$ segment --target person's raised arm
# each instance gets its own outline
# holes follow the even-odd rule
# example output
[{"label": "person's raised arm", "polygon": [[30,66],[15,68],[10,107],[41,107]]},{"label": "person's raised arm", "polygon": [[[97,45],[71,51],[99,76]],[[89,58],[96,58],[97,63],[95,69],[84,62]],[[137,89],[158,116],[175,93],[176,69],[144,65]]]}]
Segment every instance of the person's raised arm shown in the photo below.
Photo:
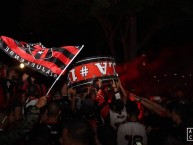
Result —
[{"label": "person's raised arm", "polygon": [[39,120],[40,118],[40,108],[44,107],[47,103],[47,96],[42,96],[44,97],[39,98],[37,102],[34,106],[30,106],[27,114],[23,119],[23,120],[16,125],[15,126],[15,127],[11,129],[6,131],[5,134],[1,135],[0,138],[0,145],[11,145],[15,144],[18,140],[24,137],[34,126]]},{"label": "person's raised arm", "polygon": [[107,117],[109,113],[109,108],[110,110],[108,103],[107,99],[106,101],[105,99],[104,92],[103,88],[102,81],[100,78],[97,83],[98,85],[98,89],[96,99],[95,99],[98,104],[98,109],[99,107],[100,114],[103,119]]},{"label": "person's raised arm", "polygon": [[122,91],[123,96],[122,97],[124,104],[126,104],[128,95],[127,95],[126,91],[122,85],[121,81],[120,80],[119,78],[118,80],[119,86],[121,93]]},{"label": "person's raised arm", "polygon": [[102,81],[100,78],[97,82],[98,87],[97,94],[95,99],[98,104],[99,105],[100,105],[105,102],[103,89],[102,86]]},{"label": "person's raised arm", "polygon": [[146,98],[140,97],[134,94],[135,93],[130,93],[130,97],[135,99],[135,101],[137,101],[141,102],[142,105],[153,112],[161,116],[165,116],[166,115],[166,111],[165,108],[161,107],[162,106],[158,104],[149,100]]},{"label": "person's raised arm", "polygon": [[127,101],[127,94],[121,83],[120,79],[118,79],[117,83],[114,79],[112,82],[112,86],[114,90],[115,94],[116,93],[120,92],[122,94],[121,97],[125,105]]},{"label": "person's raised arm", "polygon": [[76,89],[72,88],[69,88],[69,92],[71,99],[71,107],[72,111],[75,111],[76,109]]},{"label": "person's raised arm", "polygon": [[61,90],[62,96],[68,96],[68,87],[66,81],[63,85]]},{"label": "person's raised arm", "polygon": [[160,104],[155,102],[148,99],[145,99],[146,102],[153,105],[154,106],[160,110],[165,111],[165,107],[164,109]]}]

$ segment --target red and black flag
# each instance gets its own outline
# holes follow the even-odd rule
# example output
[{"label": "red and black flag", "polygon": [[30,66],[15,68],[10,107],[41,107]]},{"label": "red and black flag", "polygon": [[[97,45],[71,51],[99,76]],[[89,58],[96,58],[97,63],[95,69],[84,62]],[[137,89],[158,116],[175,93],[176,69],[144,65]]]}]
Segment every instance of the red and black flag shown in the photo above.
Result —
[{"label": "red and black flag", "polygon": [[0,43],[0,47],[6,54],[22,63],[31,68],[47,76],[51,76],[55,78],[62,72],[62,70],[66,69],[75,57],[76,57],[83,47],[83,45],[81,46],[71,46],[57,47],[47,48],[40,43],[28,43],[15,40],[11,38],[5,36],[1,36]]}]

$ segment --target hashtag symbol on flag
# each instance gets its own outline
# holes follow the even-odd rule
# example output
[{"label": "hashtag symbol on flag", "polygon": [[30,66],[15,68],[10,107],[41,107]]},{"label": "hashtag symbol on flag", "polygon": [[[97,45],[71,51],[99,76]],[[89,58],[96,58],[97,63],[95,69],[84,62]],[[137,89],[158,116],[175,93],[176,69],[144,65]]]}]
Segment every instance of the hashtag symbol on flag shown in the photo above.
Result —
[{"label": "hashtag symbol on flag", "polygon": [[86,77],[88,73],[88,68],[85,66],[83,67],[82,68],[80,71],[81,76],[82,74],[82,77]]}]

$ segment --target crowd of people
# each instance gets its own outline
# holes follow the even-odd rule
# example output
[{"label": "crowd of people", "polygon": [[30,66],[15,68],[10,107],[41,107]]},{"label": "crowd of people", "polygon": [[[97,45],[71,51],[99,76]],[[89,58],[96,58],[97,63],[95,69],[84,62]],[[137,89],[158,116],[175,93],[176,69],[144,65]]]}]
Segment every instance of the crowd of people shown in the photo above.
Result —
[{"label": "crowd of people", "polygon": [[45,96],[48,89],[45,84],[40,84],[36,78],[26,73],[20,74],[14,69],[6,69],[6,73],[1,73],[0,94],[0,145],[191,145],[193,142],[187,142],[187,127],[193,127],[193,102],[185,94],[182,90],[178,89],[175,95],[171,94],[166,96],[140,96],[135,92],[130,90],[126,90],[119,79],[119,78],[110,80],[104,83],[102,79],[98,79],[88,86],[86,92],[77,92],[76,88],[70,87],[67,82],[63,82],[61,86],[53,88],[49,95]]}]

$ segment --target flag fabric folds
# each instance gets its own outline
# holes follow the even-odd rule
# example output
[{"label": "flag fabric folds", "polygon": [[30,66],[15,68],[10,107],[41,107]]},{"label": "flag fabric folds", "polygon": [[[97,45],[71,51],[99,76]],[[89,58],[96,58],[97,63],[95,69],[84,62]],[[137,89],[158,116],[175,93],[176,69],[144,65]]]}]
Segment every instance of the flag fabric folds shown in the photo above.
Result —
[{"label": "flag fabric folds", "polygon": [[63,70],[67,68],[74,58],[76,57],[83,47],[83,45],[81,46],[72,46],[56,47],[48,48],[44,46],[40,43],[29,43],[15,40],[11,38],[5,36],[1,36],[0,43],[0,47],[6,54],[22,63],[23,63],[27,66],[45,75],[46,76],[57,78]]}]

